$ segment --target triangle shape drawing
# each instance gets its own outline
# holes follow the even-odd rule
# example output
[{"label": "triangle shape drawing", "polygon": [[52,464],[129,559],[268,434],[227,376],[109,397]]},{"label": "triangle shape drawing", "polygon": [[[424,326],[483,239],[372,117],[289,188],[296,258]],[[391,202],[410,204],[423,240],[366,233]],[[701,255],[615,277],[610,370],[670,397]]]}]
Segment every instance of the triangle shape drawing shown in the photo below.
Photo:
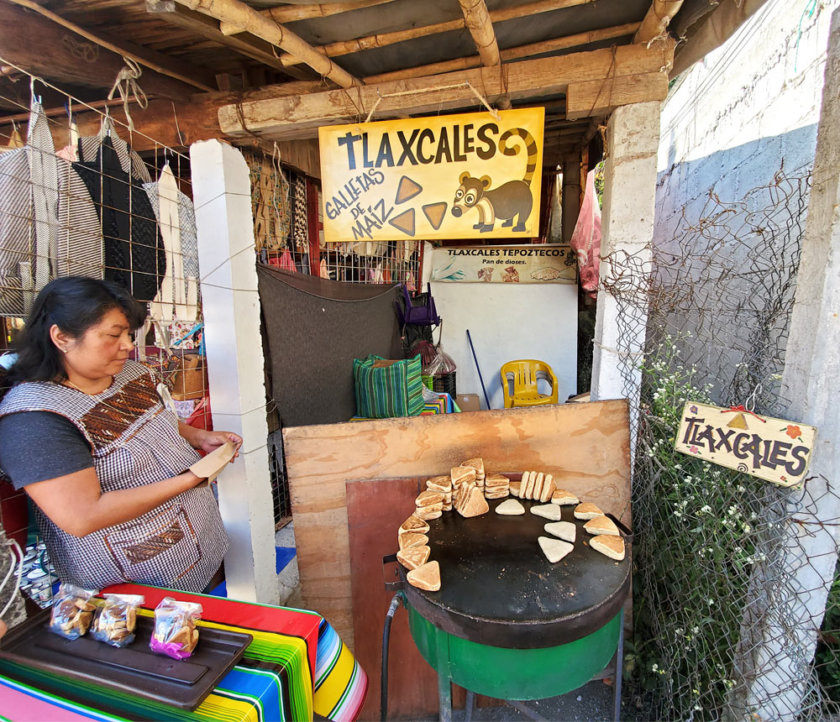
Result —
[{"label": "triangle shape drawing", "polygon": [[422,206],[423,213],[429,221],[435,231],[439,229],[445,216],[448,204],[445,202],[439,202]]},{"label": "triangle shape drawing", "polygon": [[405,202],[415,197],[421,193],[423,189],[420,185],[406,176],[402,176],[399,182],[395,201],[396,205]]},{"label": "triangle shape drawing", "polygon": [[741,429],[748,429],[748,426],[745,417],[743,413],[738,413],[726,426],[730,428]]},{"label": "triangle shape drawing", "polygon": [[413,208],[410,208],[397,216],[389,220],[389,223],[396,228],[409,236],[413,237],[415,233],[415,212]]}]

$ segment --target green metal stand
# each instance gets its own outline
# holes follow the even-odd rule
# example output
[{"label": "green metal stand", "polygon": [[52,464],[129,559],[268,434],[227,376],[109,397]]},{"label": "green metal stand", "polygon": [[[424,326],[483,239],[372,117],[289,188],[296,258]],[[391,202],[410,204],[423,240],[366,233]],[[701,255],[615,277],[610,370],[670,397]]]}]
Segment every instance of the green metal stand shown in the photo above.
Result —
[{"label": "green metal stand", "polygon": [[517,649],[496,647],[470,641],[445,632],[434,626],[408,605],[409,623],[412,636],[423,658],[437,671],[441,721],[451,722],[452,714],[450,681],[472,692],[507,700],[536,700],[561,695],[576,689],[589,681],[606,666],[618,650],[615,686],[615,716],[617,721],[620,708],[621,671],[623,651],[623,611],[590,635],[573,642],[553,647],[534,649]]}]

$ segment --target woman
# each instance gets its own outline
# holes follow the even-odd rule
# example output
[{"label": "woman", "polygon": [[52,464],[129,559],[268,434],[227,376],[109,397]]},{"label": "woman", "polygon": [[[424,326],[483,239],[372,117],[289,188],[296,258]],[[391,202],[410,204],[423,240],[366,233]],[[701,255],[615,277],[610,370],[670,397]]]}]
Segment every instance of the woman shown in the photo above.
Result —
[{"label": "woman", "polygon": [[92,590],[126,580],[196,592],[204,590],[220,566],[228,543],[212,491],[187,468],[199,458],[195,448],[209,453],[229,440],[239,447],[242,438],[229,432],[212,432],[185,425],[160,400],[154,375],[147,367],[128,359],[133,347],[132,332],[142,325],[146,311],[123,288],[106,280],[69,276],[47,284],[35,300],[10,377],[12,386],[0,405],[0,467],[18,488],[24,488],[36,505],[36,515],[51,558],[61,579]]}]

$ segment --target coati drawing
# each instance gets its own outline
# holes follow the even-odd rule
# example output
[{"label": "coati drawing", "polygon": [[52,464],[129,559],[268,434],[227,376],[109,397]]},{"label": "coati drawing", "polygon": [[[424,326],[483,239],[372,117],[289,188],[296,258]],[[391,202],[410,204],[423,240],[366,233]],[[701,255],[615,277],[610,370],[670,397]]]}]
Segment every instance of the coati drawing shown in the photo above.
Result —
[{"label": "coati drawing", "polygon": [[522,180],[509,181],[495,189],[490,189],[491,178],[485,175],[480,178],[473,177],[467,172],[462,173],[459,179],[460,185],[456,192],[451,213],[457,218],[473,207],[478,211],[478,222],[472,226],[481,232],[487,232],[493,230],[496,219],[504,219],[503,227],[512,226],[517,221],[512,231],[521,232],[526,230],[526,222],[531,212],[533,204],[530,183],[535,171],[538,152],[536,142],[527,130],[520,128],[513,128],[503,133],[499,140],[499,149],[506,155],[514,155],[518,153],[518,147],[508,147],[507,140],[513,136],[521,137],[527,151],[527,164],[525,174]]}]

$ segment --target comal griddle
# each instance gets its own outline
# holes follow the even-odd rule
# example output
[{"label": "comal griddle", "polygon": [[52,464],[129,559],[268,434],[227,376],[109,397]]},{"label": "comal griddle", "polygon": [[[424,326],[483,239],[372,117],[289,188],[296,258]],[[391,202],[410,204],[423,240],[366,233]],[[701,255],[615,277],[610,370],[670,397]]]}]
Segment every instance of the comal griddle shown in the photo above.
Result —
[{"label": "comal griddle", "polygon": [[[472,692],[508,700],[533,700],[564,694],[589,681],[611,661],[622,639],[622,607],[631,589],[630,530],[622,529],[627,551],[624,561],[616,562],[589,547],[590,536],[573,516],[574,506],[562,506],[562,520],[577,524],[575,549],[559,563],[549,563],[538,544],[538,536],[552,536],[543,530],[549,520],[530,513],[530,508],[541,503],[520,499],[527,512],[519,517],[495,514],[495,507],[505,500],[487,500],[491,511],[477,518],[463,518],[454,510],[429,522],[430,559],[440,563],[442,587],[439,592],[427,592],[408,585],[404,568],[398,564],[399,588],[404,593],[412,637],[424,658],[438,673],[442,720],[451,718],[450,680]],[[620,699],[620,668],[616,676],[616,706]]]}]

